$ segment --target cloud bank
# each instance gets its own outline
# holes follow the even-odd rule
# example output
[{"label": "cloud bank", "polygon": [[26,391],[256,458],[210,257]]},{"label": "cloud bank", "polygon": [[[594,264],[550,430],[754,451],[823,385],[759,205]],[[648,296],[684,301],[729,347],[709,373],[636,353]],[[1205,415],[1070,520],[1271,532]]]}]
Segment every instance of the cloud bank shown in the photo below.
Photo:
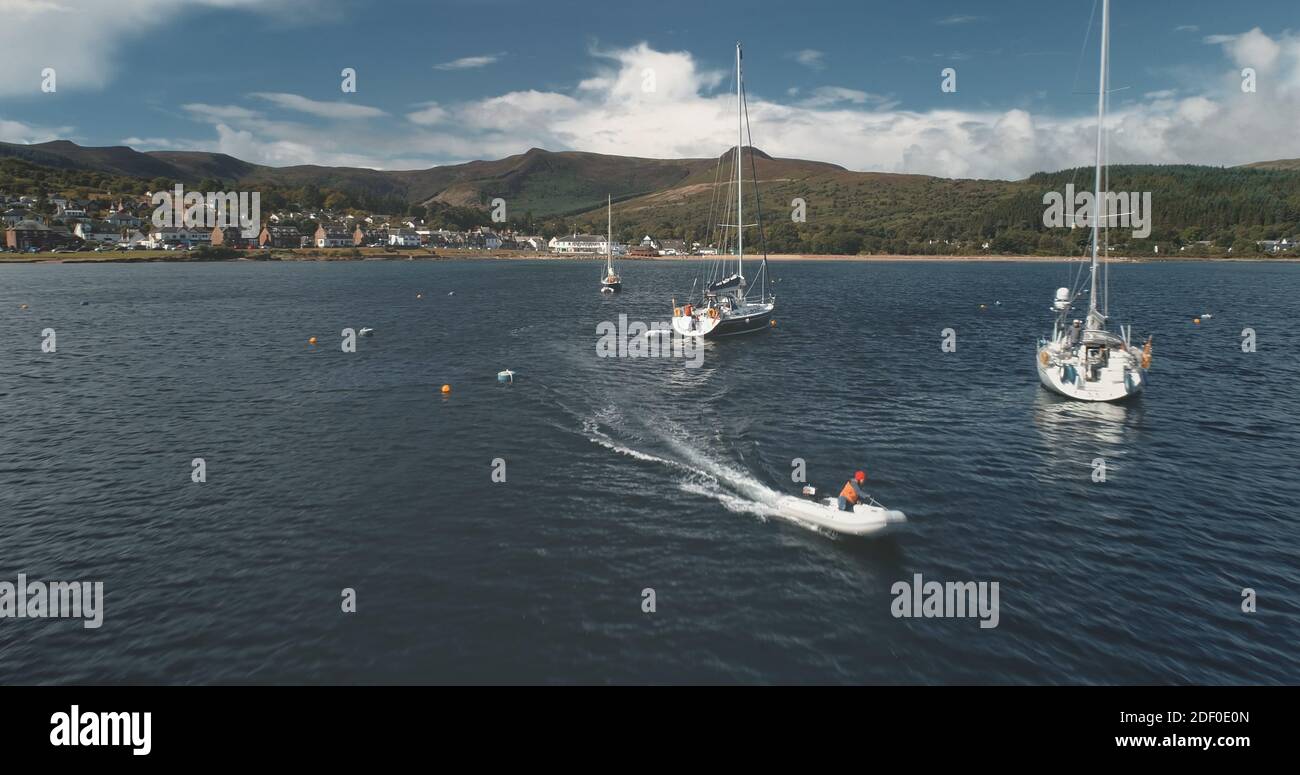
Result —
[{"label": "cloud bank", "polygon": [[[506,91],[463,102],[434,101],[436,85],[404,105],[368,106],[351,99],[327,101],[285,92],[250,92],[227,104],[194,102],[181,106],[196,128],[185,137],[131,137],[149,148],[215,150],[267,165],[322,164],[404,169],[515,154],[532,147],[651,157],[712,157],[732,143],[736,126],[728,72],[706,69],[687,51],[661,51],[645,44],[591,52],[590,75],[565,89]],[[919,173],[950,177],[1020,178],[1037,171],[1092,164],[1096,119],[1083,98],[1078,113],[1064,115],[1021,109],[905,109],[904,95],[875,95],[838,82],[822,69],[822,53],[811,49],[782,55],[806,65],[811,84],[785,93],[748,82],[754,144],[773,155],[830,161],[855,170]],[[1202,82],[1115,94],[1110,115],[1112,162],[1236,164],[1266,159],[1300,157],[1300,35],[1289,32],[1270,34],[1258,29],[1204,35],[1199,42],[1218,74]],[[113,50],[122,40],[162,23],[179,4],[171,0],[122,0],[69,11],[64,0],[0,0],[0,10],[24,20],[0,28],[0,65],[10,72],[32,68],[31,62],[57,61],[60,88],[104,88],[113,77]],[[70,136],[76,128],[35,126],[0,115],[0,140],[31,142]],[[196,0],[188,6],[253,9],[282,8],[303,0]],[[504,56],[491,53],[432,66],[452,70],[483,66]],[[1242,68],[1256,71],[1256,92],[1242,91]],[[41,39],[64,41],[51,52]],[[0,80],[0,95],[16,83]]]}]

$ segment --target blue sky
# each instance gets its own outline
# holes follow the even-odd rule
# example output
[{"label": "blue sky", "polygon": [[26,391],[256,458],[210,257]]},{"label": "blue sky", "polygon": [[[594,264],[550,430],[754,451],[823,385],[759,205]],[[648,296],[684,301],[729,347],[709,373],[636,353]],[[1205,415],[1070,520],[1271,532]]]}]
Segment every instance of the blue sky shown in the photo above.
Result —
[{"label": "blue sky", "polygon": [[[908,2],[731,2],[600,2],[471,0],[364,2],[360,0],[0,0],[0,140],[23,143],[64,137],[83,144],[215,150],[266,164],[316,163],[399,168],[503,156],[537,146],[651,156],[713,155],[728,144],[726,97],[735,39],[744,41],[755,145],[777,154],[837,162],[851,168],[958,176],[1014,177],[1087,162],[1092,121],[1097,56],[1095,28],[1084,49],[1094,2],[1012,0]],[[1300,155],[1300,6],[1293,0],[1151,2],[1118,0],[1113,3],[1113,86],[1113,155],[1114,160],[1227,164]],[[1239,89],[1243,65],[1260,72],[1257,92]],[[957,69],[957,93],[940,92],[940,69]],[[358,71],[356,94],[339,90],[343,67]],[[56,69],[57,92],[40,91],[43,67]],[[644,89],[647,68],[656,74],[653,92]]]}]

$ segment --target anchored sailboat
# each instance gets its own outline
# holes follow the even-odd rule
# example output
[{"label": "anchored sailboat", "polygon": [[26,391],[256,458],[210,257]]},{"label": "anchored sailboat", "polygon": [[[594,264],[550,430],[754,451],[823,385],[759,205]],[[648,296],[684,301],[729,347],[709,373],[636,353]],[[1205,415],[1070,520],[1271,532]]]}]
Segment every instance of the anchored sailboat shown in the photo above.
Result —
[{"label": "anchored sailboat", "polygon": [[607,205],[607,261],[604,275],[601,280],[601,293],[614,293],[622,290],[622,282],[620,276],[615,273],[612,264],[612,196],[608,196]]},{"label": "anchored sailboat", "polygon": [[1121,336],[1108,330],[1109,285],[1105,280],[1099,294],[1099,270],[1103,272],[1108,243],[1103,234],[1102,221],[1111,217],[1105,212],[1108,199],[1103,190],[1105,131],[1109,62],[1109,0],[1103,0],[1098,110],[1097,144],[1093,209],[1091,216],[1091,263],[1087,281],[1088,311],[1085,320],[1069,320],[1077,294],[1067,287],[1057,289],[1053,305],[1056,316],[1051,339],[1040,339],[1037,351],[1037,368],[1041,383],[1054,392],[1071,398],[1088,401],[1117,401],[1140,393],[1145,386],[1151,358],[1151,342],[1149,338],[1141,349],[1134,348],[1130,341],[1131,329],[1121,327]]},{"label": "anchored sailboat", "polygon": [[[757,276],[760,292],[758,301],[748,299],[749,282],[744,273],[744,231],[746,227],[757,226],[762,241],[761,210],[758,206],[757,181],[751,132],[750,137],[751,178],[754,184],[756,211],[760,214],[755,223],[744,224],[743,153],[748,126],[742,67],[742,48],[739,41],[736,46],[737,143],[733,157],[733,174],[727,185],[735,184],[735,223],[719,223],[718,257],[698,299],[691,298],[682,306],[674,305],[672,327],[679,335],[710,338],[754,332],[769,328],[775,300],[767,294],[766,250]],[[734,271],[727,251],[730,244],[729,233],[723,230],[735,228],[735,254]],[[727,196],[723,210],[724,216],[730,216],[731,199]],[[715,185],[715,197],[721,188]]]}]

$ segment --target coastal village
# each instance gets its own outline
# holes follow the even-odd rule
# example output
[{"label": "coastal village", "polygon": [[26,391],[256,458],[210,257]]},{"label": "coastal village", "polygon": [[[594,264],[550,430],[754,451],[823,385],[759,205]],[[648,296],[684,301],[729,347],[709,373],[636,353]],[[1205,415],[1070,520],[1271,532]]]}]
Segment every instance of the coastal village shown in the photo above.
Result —
[{"label": "coastal village", "polygon": [[[461,231],[431,227],[423,218],[349,212],[288,210],[265,215],[259,228],[154,226],[152,215],[155,208],[149,199],[86,200],[50,194],[43,203],[32,196],[13,197],[0,190],[0,220],[4,237],[0,250],[11,253],[154,250],[159,251],[193,251],[211,247],[241,250],[361,249],[368,248],[485,251],[516,251],[526,254],[566,256],[605,255],[608,251],[619,257],[639,258],[715,254],[716,249],[678,239],[657,239],[647,234],[636,244],[610,243],[606,235],[576,234],[548,238],[481,226]],[[314,224],[315,228],[302,229],[302,223]]]},{"label": "coastal village", "polygon": [[[298,255],[342,257],[361,256],[361,249],[391,255],[403,250],[434,254],[438,251],[452,251],[459,255],[506,253],[521,256],[603,256],[608,252],[622,258],[645,258],[716,255],[716,248],[702,243],[644,235],[638,242],[610,244],[606,235],[576,233],[551,237],[483,226],[459,230],[436,228],[422,217],[374,214],[350,210],[289,208],[262,215],[260,228],[243,230],[231,227],[193,228],[153,225],[154,206],[148,193],[144,197],[85,199],[51,193],[42,199],[30,195],[14,196],[0,190],[0,253],[59,253],[135,251],[220,251],[222,256],[231,257],[227,251],[250,251],[263,256],[268,250],[295,251]],[[1200,240],[1181,246],[1153,246],[1156,257],[1207,254],[1300,258],[1299,235],[1216,246],[1212,240]],[[968,247],[974,253],[1002,254],[987,241]]]}]

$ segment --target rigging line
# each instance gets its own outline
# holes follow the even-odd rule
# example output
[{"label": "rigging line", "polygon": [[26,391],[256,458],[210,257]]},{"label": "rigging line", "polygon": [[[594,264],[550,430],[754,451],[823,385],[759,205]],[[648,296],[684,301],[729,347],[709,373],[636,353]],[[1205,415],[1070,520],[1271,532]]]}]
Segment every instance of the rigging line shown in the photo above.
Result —
[{"label": "rigging line", "polygon": [[[716,227],[715,214],[717,210],[720,187],[721,173],[723,162],[723,157],[719,155],[715,168],[715,178],[713,186],[709,213],[709,217],[705,224],[705,240],[712,243],[717,249],[721,250],[722,231]],[[710,261],[710,274],[712,271],[712,261]]]},{"label": "rigging line", "polygon": [[742,84],[741,88],[742,102],[742,109],[744,114],[746,131],[751,150],[751,172],[755,201],[756,224],[763,256],[763,263],[755,278],[762,282],[762,300],[766,300],[767,282],[766,270],[767,258],[767,246],[762,222],[761,205],[755,157],[755,149],[752,138],[752,130],[749,119],[747,105],[747,92]]},{"label": "rigging line", "polygon": [[[1111,223],[1111,214],[1107,211],[1103,226],[1103,247],[1102,280],[1103,284],[1102,295],[1102,311],[1103,317],[1108,317],[1109,273],[1109,227]],[[1109,134],[1103,122],[1103,151],[1102,155],[1103,173],[1103,192],[1107,195],[1105,200],[1109,205]],[[1110,97],[1108,92],[1103,98],[1105,105],[1105,115],[1110,116]],[[1109,60],[1105,63],[1106,73],[1106,82],[1110,84],[1110,65]]]},{"label": "rigging line", "polygon": [[[1078,94],[1081,93],[1078,89],[1080,75],[1084,57],[1087,53],[1087,49],[1090,39],[1092,26],[1096,18],[1097,6],[1098,0],[1094,0],[1085,34],[1078,57],[1076,59],[1076,69],[1072,84],[1072,93]],[[1077,166],[1070,181],[1077,187],[1079,175],[1083,168]],[[1097,92],[1090,92],[1094,94]]]},{"label": "rigging line", "polygon": [[1083,59],[1086,53],[1093,23],[1096,17],[1097,5],[1098,0],[1094,0],[1084,38],[1079,55],[1076,60],[1076,70],[1072,84],[1072,90],[1077,90]]}]

